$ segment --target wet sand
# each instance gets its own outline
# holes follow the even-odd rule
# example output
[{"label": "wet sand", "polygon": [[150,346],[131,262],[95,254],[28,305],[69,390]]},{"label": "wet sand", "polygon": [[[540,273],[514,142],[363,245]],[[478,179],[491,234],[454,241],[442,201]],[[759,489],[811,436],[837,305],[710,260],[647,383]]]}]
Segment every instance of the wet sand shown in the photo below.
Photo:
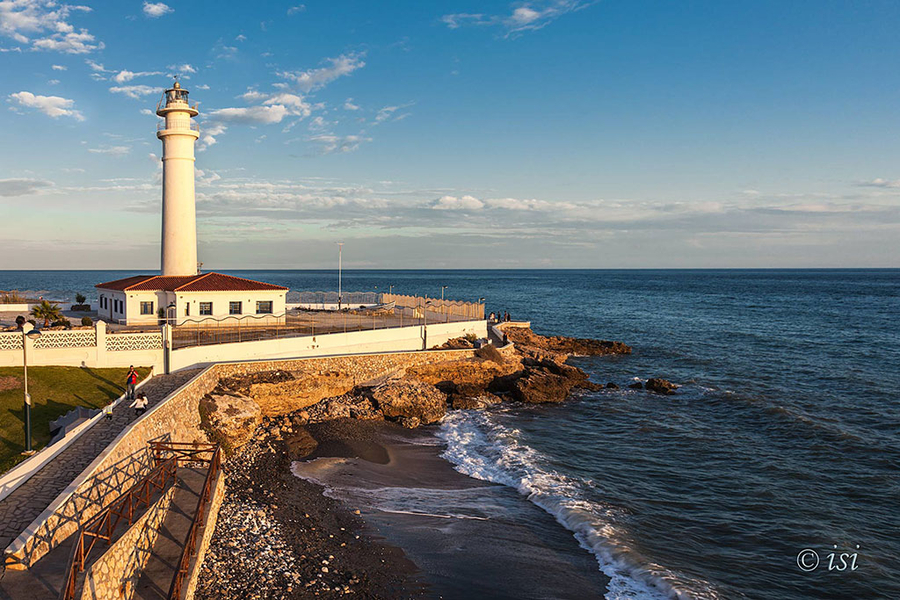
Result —
[{"label": "wet sand", "polygon": [[404,556],[418,567],[413,579],[424,584],[427,598],[601,598],[607,590],[608,578],[600,572],[595,558],[578,545],[572,534],[556,522],[552,517],[510,488],[465,477],[439,456],[442,448],[434,438],[432,427],[410,431],[388,424],[345,420],[322,423],[308,428],[320,445],[307,459],[293,463],[292,470],[297,476],[325,487],[325,495],[360,510],[366,525],[387,543],[403,549]]}]

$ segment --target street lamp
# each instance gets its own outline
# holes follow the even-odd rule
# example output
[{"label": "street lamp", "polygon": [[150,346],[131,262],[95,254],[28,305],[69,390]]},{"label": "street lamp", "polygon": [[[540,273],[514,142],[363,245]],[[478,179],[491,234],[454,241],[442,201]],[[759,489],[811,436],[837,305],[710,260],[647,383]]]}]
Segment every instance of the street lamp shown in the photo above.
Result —
[{"label": "street lamp", "polygon": [[444,302],[444,291],[449,286],[443,285],[445,286],[441,286],[441,310],[442,312],[446,312],[446,321],[449,322],[449,312],[446,311],[446,308]]},{"label": "street lamp", "polygon": [[339,288],[338,305],[339,311],[341,310],[342,298],[342,246],[345,244],[342,242],[338,242],[339,250]]},{"label": "street lamp", "polygon": [[32,449],[31,422],[31,411],[32,401],[28,391],[27,356],[26,339],[37,340],[41,336],[41,332],[37,330],[29,323],[24,323],[21,328],[23,335],[22,341],[23,347],[24,397],[25,427],[25,433],[26,441],[24,454],[29,455],[34,453]]}]

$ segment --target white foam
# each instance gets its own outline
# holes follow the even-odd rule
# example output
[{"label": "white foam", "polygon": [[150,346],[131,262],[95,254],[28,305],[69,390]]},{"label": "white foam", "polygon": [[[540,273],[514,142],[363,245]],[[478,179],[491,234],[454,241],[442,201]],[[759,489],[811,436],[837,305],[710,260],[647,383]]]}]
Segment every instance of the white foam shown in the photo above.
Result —
[{"label": "white foam", "polygon": [[453,464],[458,471],[471,477],[512,487],[557,519],[559,523],[571,531],[582,546],[596,556],[601,571],[610,578],[606,600],[640,599],[645,600],[701,598],[714,599],[720,597],[708,583],[685,578],[647,560],[627,544],[628,535],[617,522],[622,512],[613,507],[587,500],[584,491],[588,482],[569,477],[549,467],[548,462],[541,454],[518,440],[518,430],[501,425],[486,411],[454,411],[443,420],[438,435],[448,445],[442,456]]}]

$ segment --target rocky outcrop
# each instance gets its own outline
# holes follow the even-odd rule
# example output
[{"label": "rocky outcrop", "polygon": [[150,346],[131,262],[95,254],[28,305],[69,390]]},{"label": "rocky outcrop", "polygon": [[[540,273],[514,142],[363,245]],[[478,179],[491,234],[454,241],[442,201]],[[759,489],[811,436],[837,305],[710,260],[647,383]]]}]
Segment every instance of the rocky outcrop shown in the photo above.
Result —
[{"label": "rocky outcrop", "polygon": [[314,405],[324,399],[343,395],[351,391],[355,386],[355,382],[345,373],[338,371],[327,371],[308,375],[304,377],[287,379],[280,381],[251,383],[247,392],[261,407],[265,415],[277,415]]},{"label": "rocky outcrop", "polygon": [[252,399],[240,394],[214,393],[208,395],[203,399],[202,404],[206,419],[205,425],[224,441],[233,448],[237,448],[248,442],[252,436],[253,432],[263,419],[259,405]]},{"label": "rocky outcrop", "polygon": [[628,385],[628,388],[632,389],[639,390],[643,389],[644,387],[643,383],[642,383],[638,381]]},{"label": "rocky outcrop", "polygon": [[388,382],[373,389],[371,393],[372,399],[385,418],[399,421],[406,426],[416,426],[420,424],[428,424],[437,422],[445,415],[447,406],[447,396],[433,385],[424,382],[408,379],[401,379]]},{"label": "rocky outcrop", "polygon": [[631,348],[622,342],[558,336],[544,336],[536,334],[529,328],[521,327],[507,327],[503,329],[509,340],[524,352],[561,354],[566,355],[596,355],[631,354]]},{"label": "rocky outcrop", "polygon": [[678,386],[664,379],[658,378],[651,378],[646,382],[645,387],[648,391],[654,392],[659,394],[670,395],[675,394]]}]

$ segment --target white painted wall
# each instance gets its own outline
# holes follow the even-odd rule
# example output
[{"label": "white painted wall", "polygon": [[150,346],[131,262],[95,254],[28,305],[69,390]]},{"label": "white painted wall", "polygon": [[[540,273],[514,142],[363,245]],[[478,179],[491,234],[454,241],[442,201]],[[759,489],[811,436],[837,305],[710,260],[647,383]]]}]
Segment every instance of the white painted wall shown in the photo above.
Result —
[{"label": "white painted wall", "polygon": [[[373,330],[227,344],[219,344],[179,349],[171,352],[170,371],[218,362],[297,358],[329,355],[422,350],[426,343],[422,336],[427,334],[427,348],[434,348],[449,340],[471,333],[480,338],[487,337],[486,321],[462,322],[431,324],[424,328],[420,326]],[[125,367],[130,365],[153,366],[158,374],[164,370],[163,349],[129,350],[107,351],[107,337],[115,335],[120,342],[124,336],[153,334],[106,334],[103,321],[96,323],[96,346],[34,349],[32,340],[26,340],[29,366],[58,366]],[[13,350],[0,350],[0,366],[22,367],[23,353],[21,347]]]},{"label": "white painted wall", "polygon": [[364,331],[226,344],[219,344],[179,349],[172,352],[170,367],[172,371],[194,366],[221,362],[262,360],[350,354],[422,350],[424,346],[423,334],[427,334],[427,347],[432,348],[452,339],[471,333],[480,338],[487,337],[486,320],[428,325],[425,329],[420,326]]},{"label": "white painted wall", "polygon": [[[179,292],[174,294],[176,307],[178,324],[190,324],[207,319],[218,321],[226,320],[221,325],[232,325],[237,326],[239,318],[241,324],[249,326],[255,323],[261,324],[278,320],[283,322],[286,308],[285,299],[286,295],[286,291],[194,292]],[[256,313],[258,301],[269,301],[273,302],[272,315],[265,317]],[[241,301],[241,315],[231,315],[229,309],[231,301]],[[200,305],[204,302],[212,302],[212,315],[200,315]],[[189,304],[189,316],[185,314],[185,308]]]}]

